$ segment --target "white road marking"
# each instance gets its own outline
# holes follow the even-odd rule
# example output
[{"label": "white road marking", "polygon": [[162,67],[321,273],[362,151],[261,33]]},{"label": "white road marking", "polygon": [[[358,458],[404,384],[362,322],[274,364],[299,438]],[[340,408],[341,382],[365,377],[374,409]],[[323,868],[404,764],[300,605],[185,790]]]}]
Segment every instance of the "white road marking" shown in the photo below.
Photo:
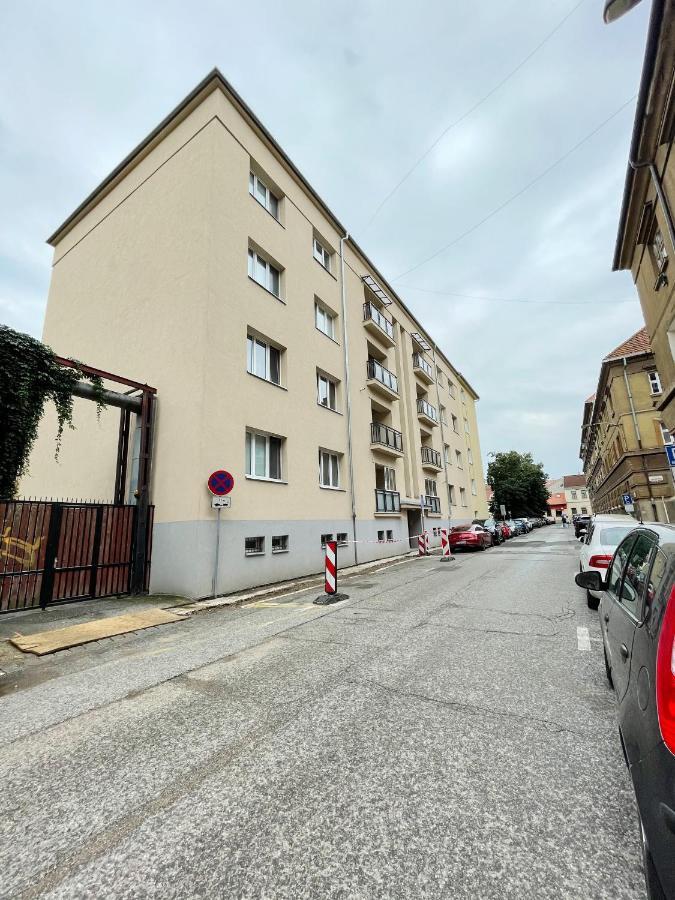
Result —
[{"label": "white road marking", "polygon": [[577,628],[577,633],[578,649],[581,651],[590,651],[591,648],[590,639],[588,628],[579,626]]}]

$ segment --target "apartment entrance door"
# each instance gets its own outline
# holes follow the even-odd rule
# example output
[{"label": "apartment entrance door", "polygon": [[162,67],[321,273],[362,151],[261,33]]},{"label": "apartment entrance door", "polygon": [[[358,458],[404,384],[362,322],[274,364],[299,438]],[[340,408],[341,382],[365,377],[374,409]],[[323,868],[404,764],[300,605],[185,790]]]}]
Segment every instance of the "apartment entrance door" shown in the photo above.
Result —
[{"label": "apartment entrance door", "polygon": [[409,545],[411,549],[417,549],[418,537],[422,532],[422,518],[420,509],[407,509],[407,516],[409,536]]}]

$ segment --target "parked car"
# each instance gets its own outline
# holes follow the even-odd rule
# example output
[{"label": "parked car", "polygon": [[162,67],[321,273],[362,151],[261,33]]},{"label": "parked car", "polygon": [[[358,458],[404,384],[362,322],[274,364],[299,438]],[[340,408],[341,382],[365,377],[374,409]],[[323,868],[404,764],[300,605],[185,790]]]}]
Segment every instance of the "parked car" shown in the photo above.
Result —
[{"label": "parked car", "polygon": [[554,518],[550,516],[546,516],[545,519],[545,524],[547,525],[551,525],[555,524],[555,520]]},{"label": "parked car", "polygon": [[500,523],[504,537],[505,539],[509,539],[513,537],[513,533],[510,527],[507,522],[503,520]]},{"label": "parked car", "polygon": [[513,519],[508,519],[507,523],[511,531],[514,536],[524,534],[525,530],[524,526],[518,521]]},{"label": "parked car", "polygon": [[[581,572],[592,570],[598,571],[603,577],[611,562],[615,549],[627,534],[637,526],[637,521],[627,514],[598,514],[593,517],[585,533],[578,538],[581,542],[579,567]],[[601,593],[587,590],[587,603],[590,609],[598,609]]]},{"label": "parked car", "polygon": [[528,533],[532,531],[533,527],[527,518],[515,518],[516,523],[522,525],[523,529],[524,529],[524,533]]},{"label": "parked car", "polygon": [[490,532],[478,524],[454,526],[451,530],[449,538],[451,550],[460,548],[465,549],[474,549],[483,550],[492,545],[492,538]]},{"label": "parked car", "polygon": [[494,519],[491,519],[484,520],[483,527],[490,532],[493,545],[497,545],[501,544],[506,540],[503,531],[502,524]]},{"label": "parked car", "polygon": [[591,522],[591,515],[578,515],[574,521],[575,537],[579,538],[581,534],[586,532]]},{"label": "parked car", "polygon": [[601,594],[600,621],[607,676],[615,691],[621,744],[634,788],[638,810],[647,893],[650,898],[675,898],[675,526],[655,524],[636,527],[618,546],[604,578],[596,569],[577,574],[576,581],[581,588]]}]

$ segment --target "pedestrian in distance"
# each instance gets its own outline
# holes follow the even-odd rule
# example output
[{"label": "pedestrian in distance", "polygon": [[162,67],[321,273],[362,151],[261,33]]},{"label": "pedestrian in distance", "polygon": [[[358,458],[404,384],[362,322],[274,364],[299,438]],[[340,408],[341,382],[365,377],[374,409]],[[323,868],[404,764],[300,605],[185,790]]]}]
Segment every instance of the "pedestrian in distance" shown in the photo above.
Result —
[{"label": "pedestrian in distance", "polygon": [[563,513],[562,516],[562,527],[565,528],[567,527],[567,517],[565,513]]}]

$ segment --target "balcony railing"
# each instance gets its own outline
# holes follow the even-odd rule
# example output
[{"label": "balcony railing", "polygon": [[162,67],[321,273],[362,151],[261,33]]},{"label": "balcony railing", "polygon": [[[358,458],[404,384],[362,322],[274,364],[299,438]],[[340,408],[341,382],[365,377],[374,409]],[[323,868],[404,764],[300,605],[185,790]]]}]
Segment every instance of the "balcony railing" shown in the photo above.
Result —
[{"label": "balcony railing", "polygon": [[394,330],[393,323],[370,302],[363,303],[364,321],[373,321],[393,342],[394,338]]},{"label": "balcony railing", "polygon": [[398,394],[398,383],[396,375],[388,370],[373,358],[369,358],[367,362],[367,378],[376,380],[394,392]]},{"label": "balcony railing", "polygon": [[413,367],[422,370],[427,375],[429,379],[433,380],[433,370],[431,365],[420,353],[413,353]]},{"label": "balcony railing", "polygon": [[440,452],[433,449],[422,445],[421,450],[422,463],[432,465],[440,469],[442,468]]},{"label": "balcony railing", "polygon": [[375,489],[376,508],[376,512],[400,512],[400,493],[396,491],[390,491]]},{"label": "balcony railing", "polygon": [[422,398],[418,398],[417,403],[417,408],[418,414],[423,415],[436,422],[438,421],[438,414],[436,408]]},{"label": "balcony railing", "polygon": [[388,426],[381,423],[371,422],[371,443],[375,443],[380,444],[402,453],[402,433]]},{"label": "balcony railing", "polygon": [[433,513],[440,513],[440,498],[437,496],[425,495],[424,500],[424,505],[427,510]]}]

